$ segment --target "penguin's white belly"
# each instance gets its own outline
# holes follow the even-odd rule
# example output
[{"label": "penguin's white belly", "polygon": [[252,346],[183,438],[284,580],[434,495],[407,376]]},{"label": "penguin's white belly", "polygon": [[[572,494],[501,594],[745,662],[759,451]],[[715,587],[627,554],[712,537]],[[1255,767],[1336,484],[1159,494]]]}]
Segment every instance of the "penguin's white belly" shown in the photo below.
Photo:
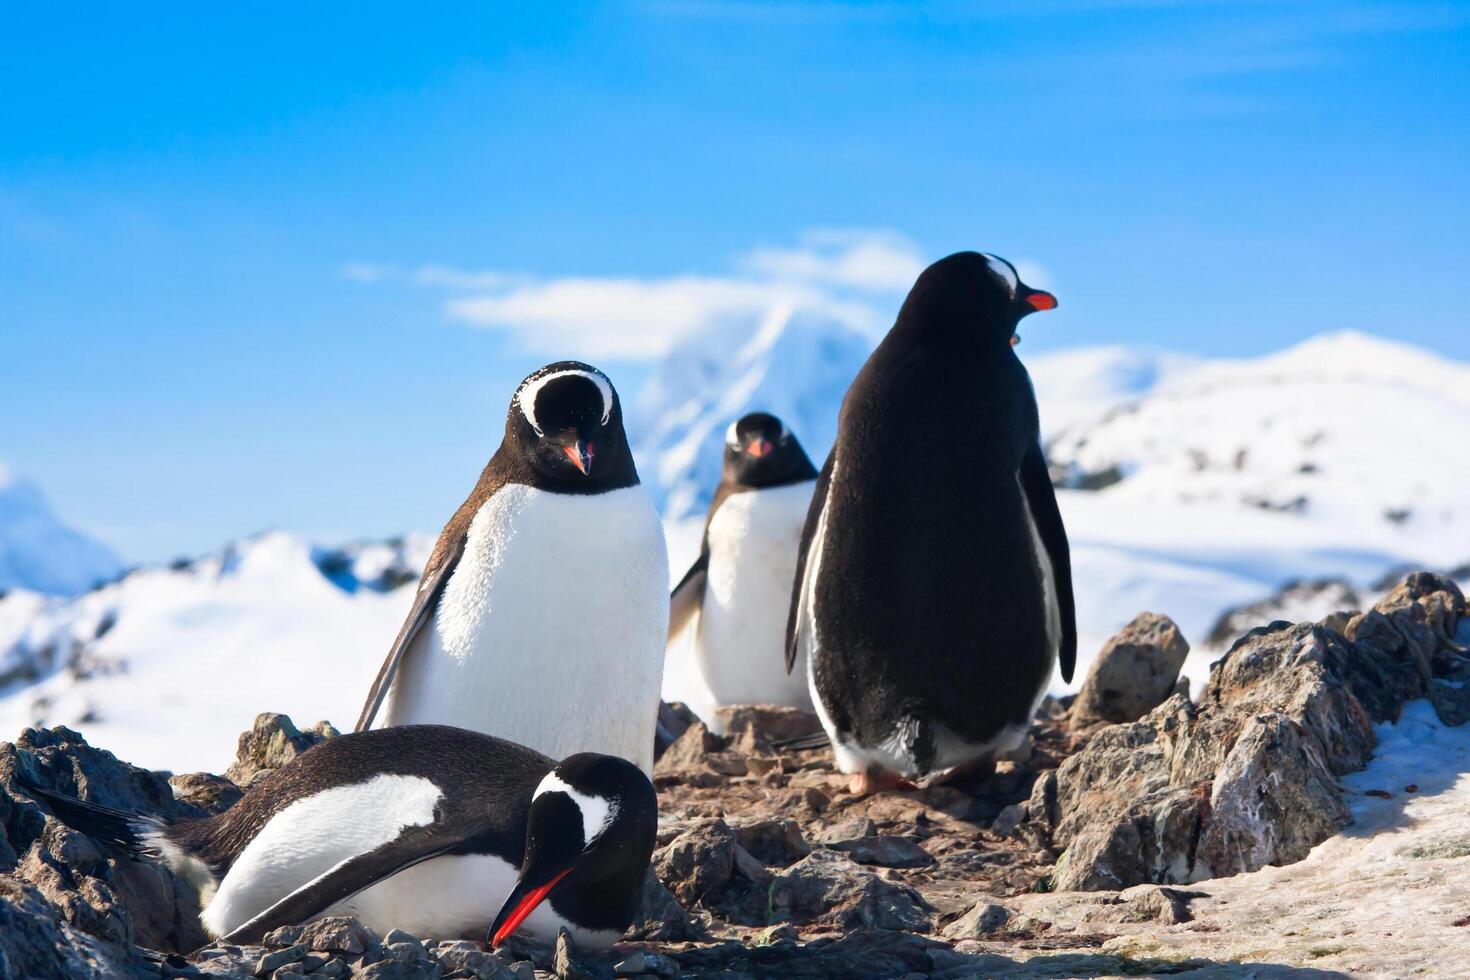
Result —
[{"label": "penguin's white belly", "polygon": [[803,661],[788,676],[784,661],[785,634],[801,533],[810,501],[814,480],[788,486],[735,493],[726,498],[713,515],[708,530],[709,555],[705,591],[700,612],[695,653],[706,683],[717,704],[775,704],[811,709]]},{"label": "penguin's white belly", "polygon": [[558,759],[583,750],[622,756],[650,772],[668,615],[667,558],[662,527],[648,494],[639,486],[592,495],[558,494],[512,484],[491,495],[471,522],[463,555],[447,583],[433,620],[414,641],[391,688],[384,724],[446,724],[507,738]]},{"label": "penguin's white belly", "polygon": [[[354,914],[367,926],[381,935],[397,927],[426,939],[470,938],[483,940],[518,876],[518,868],[493,855],[444,855],[403,870],[336,906],[326,914]],[[580,945],[604,948],[619,939],[618,933],[607,930],[586,930],[557,915],[552,901],[543,901],[524,922],[517,933],[554,941],[559,928],[566,927]]]}]

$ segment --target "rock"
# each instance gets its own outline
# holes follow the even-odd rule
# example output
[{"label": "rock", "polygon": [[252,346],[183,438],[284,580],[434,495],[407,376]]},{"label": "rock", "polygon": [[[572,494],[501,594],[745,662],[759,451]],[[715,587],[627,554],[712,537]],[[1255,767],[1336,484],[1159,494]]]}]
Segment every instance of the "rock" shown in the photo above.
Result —
[{"label": "rock", "polygon": [[699,932],[689,914],[676,900],[651,867],[645,877],[640,908],[627,934],[630,938],[649,941],[679,941],[696,939]]},{"label": "rock", "polygon": [[859,816],[837,823],[817,832],[815,838],[818,842],[830,845],[842,841],[848,841],[876,835],[876,823],[868,816]]},{"label": "rock", "polygon": [[812,849],[803,837],[799,824],[794,820],[778,819],[737,826],[733,828],[737,840],[744,849],[766,864],[786,866],[806,856]]},{"label": "rock", "polygon": [[677,976],[679,968],[677,963],[668,957],[654,952],[638,950],[627,955],[613,966],[613,974],[618,977],[646,975],[670,978]]},{"label": "rock", "polygon": [[961,916],[944,929],[943,933],[947,938],[958,940],[990,937],[1000,932],[1014,916],[1014,912],[1005,906],[993,902],[983,898]]},{"label": "rock", "polygon": [[554,965],[556,976],[561,980],[613,980],[613,970],[599,960],[577,948],[564,926],[559,931],[556,939]]},{"label": "rock", "polygon": [[479,980],[513,980],[515,973],[510,966],[495,955],[482,951],[469,942],[447,949],[441,944],[436,955],[441,966],[447,971],[452,972],[467,971]]},{"label": "rock", "polygon": [[1072,707],[1073,727],[1084,727],[1101,723],[1123,723],[1136,721],[1170,696],[1190,647],[1172,620],[1152,613],[1142,613],[1106,643],[1093,663]]},{"label": "rock", "polygon": [[357,956],[380,943],[378,937],[353,916],[327,916],[315,920],[302,927],[298,941],[312,949]]},{"label": "rock", "polygon": [[745,733],[750,737],[746,744],[764,746],[761,751],[770,751],[770,743],[820,733],[822,729],[819,721],[813,713],[794,708],[769,705],[737,705],[717,708],[714,727],[722,733],[736,738]]},{"label": "rock", "polygon": [[934,863],[933,858],[909,837],[882,835],[837,842],[830,845],[831,849],[847,852],[858,863],[898,868],[914,868]]},{"label": "rock", "polygon": [[179,819],[203,815],[198,808],[176,799],[164,776],[121,763],[110,753],[89,746],[79,733],[59,727],[49,730],[28,729],[13,743],[0,743],[0,856],[9,856],[6,867],[37,886],[44,898],[62,910],[70,925],[109,941],[140,944],[167,952],[193,949],[209,941],[197,919],[199,910],[195,890],[161,865],[130,860],[113,845],[97,842],[49,817],[50,807],[26,793],[27,784],[125,812]]},{"label": "rock", "polygon": [[659,878],[683,906],[691,906],[716,896],[726,888],[735,872],[736,851],[739,845],[733,831],[721,820],[716,819],[681,834],[670,843],[653,854],[652,863]]},{"label": "rock", "polygon": [[696,721],[688,726],[685,730],[661,755],[654,767],[655,779],[676,779],[687,778],[689,774],[707,770],[707,757],[723,748],[723,741],[710,733],[703,723]]},{"label": "rock", "polygon": [[253,971],[255,977],[269,977],[279,968],[287,964],[295,963],[305,958],[310,953],[310,947],[304,944],[299,944],[267,953],[258,960]]},{"label": "rock", "polygon": [[0,874],[0,975],[18,978],[98,978],[102,980],[120,980],[137,976],[130,949],[85,933],[72,926],[57,909],[46,901],[36,887],[6,874]]},{"label": "rock", "polygon": [[1122,896],[1127,913],[1123,921],[1155,921],[1166,924],[1181,924],[1193,920],[1188,905],[1193,898],[1202,897],[1202,893],[1151,885],[1125,891]]},{"label": "rock", "polygon": [[262,773],[280,767],[322,741],[340,734],[327,722],[323,721],[304,732],[298,729],[286,715],[273,713],[262,713],[256,717],[252,729],[239,737],[236,760],[226,771],[226,777],[238,786],[246,789]]},{"label": "rock", "polygon": [[666,702],[660,701],[655,732],[655,761],[667,750],[690,726],[699,720],[683,702]]},{"label": "rock", "polygon": [[772,915],[798,922],[817,922],[849,929],[859,927],[927,932],[930,923],[927,903],[910,887],[884,879],[839,852],[823,849],[813,851],[810,855],[775,876],[769,888],[768,900]]},{"label": "rock", "polygon": [[231,781],[222,777],[204,773],[192,773],[169,777],[169,782],[177,799],[195,805],[208,814],[220,813],[232,806],[243,796],[243,791]]}]

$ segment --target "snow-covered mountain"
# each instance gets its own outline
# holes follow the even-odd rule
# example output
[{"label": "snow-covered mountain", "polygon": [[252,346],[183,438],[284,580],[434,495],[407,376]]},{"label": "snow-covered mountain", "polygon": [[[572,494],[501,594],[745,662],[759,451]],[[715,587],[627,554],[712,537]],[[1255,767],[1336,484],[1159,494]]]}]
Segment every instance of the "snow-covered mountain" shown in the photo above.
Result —
[{"label": "snow-covered mountain", "polygon": [[0,593],[17,588],[50,594],[67,595],[83,591],[118,574],[122,566],[117,556],[106,546],[66,526],[54,515],[39,488],[29,481],[17,477],[0,461]]},{"label": "snow-covered mountain", "polygon": [[0,737],[9,737],[29,724],[69,724],[141,763],[169,769],[221,771],[230,759],[235,738],[262,709],[288,712],[300,720],[325,718],[342,727],[352,723],[379,664],[411,603],[412,586],[433,542],[417,535],[395,542],[335,548],[314,547],[291,534],[272,532],[234,543],[217,554],[193,562],[137,571],[73,600],[15,590],[0,600]]},{"label": "snow-covered mountain", "polygon": [[762,409],[783,419],[819,467],[835,437],[837,411],[845,391],[872,348],[873,339],[845,324],[782,304],[742,330],[727,321],[684,340],[666,357],[636,400],[639,472],[667,519],[675,520],[704,512],[721,477],[724,433],[730,422],[748,412]]}]

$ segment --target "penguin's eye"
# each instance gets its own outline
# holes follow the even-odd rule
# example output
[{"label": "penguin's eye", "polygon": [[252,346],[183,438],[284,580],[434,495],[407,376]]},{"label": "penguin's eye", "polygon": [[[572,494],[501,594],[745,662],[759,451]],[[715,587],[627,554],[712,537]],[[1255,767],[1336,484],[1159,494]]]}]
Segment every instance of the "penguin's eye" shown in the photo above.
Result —
[{"label": "penguin's eye", "polygon": [[1015,348],[1020,342],[1020,338],[1018,334],[1013,334],[1010,339],[1010,345]]}]

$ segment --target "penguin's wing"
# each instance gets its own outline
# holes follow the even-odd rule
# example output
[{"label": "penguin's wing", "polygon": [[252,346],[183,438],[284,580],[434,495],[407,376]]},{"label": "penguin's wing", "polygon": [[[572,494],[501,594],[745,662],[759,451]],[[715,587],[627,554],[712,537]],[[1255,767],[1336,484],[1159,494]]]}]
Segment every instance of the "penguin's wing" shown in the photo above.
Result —
[{"label": "penguin's wing", "polygon": [[405,621],[375,679],[353,732],[365,731],[370,727],[389,690],[403,658],[420,630],[431,619],[445,585],[463,553],[466,535],[462,532],[454,535],[450,540],[441,542],[445,547],[437,548],[420,582],[414,603]]},{"label": "penguin's wing", "polygon": [[806,612],[802,607],[802,598],[806,593],[805,580],[809,552],[822,516],[828,492],[835,453],[835,446],[817,478],[799,544],[792,596],[786,633],[785,654],[786,673],[790,674],[799,656],[799,646],[804,616]]},{"label": "penguin's wing", "polygon": [[1070,682],[1074,671],[1077,645],[1075,610],[1068,541],[1043,453],[1039,444],[1031,447],[1024,457],[1019,471],[1020,480],[1038,536],[1049,557],[1060,615],[1062,635],[1059,646],[1059,664],[1064,681]]},{"label": "penguin's wing", "polygon": [[466,843],[468,837],[444,833],[444,829],[430,825],[410,828],[394,840],[370,851],[343,860],[327,871],[293,891],[230,932],[222,941],[247,945],[256,942],[265,934],[279,927],[301,923],[321,915],[333,906],[355,896],[378,882],[410,867],[452,851]]},{"label": "penguin's wing", "polygon": [[701,607],[706,585],[709,553],[707,541],[699,556],[671,592],[668,636],[671,638],[688,624]]}]

